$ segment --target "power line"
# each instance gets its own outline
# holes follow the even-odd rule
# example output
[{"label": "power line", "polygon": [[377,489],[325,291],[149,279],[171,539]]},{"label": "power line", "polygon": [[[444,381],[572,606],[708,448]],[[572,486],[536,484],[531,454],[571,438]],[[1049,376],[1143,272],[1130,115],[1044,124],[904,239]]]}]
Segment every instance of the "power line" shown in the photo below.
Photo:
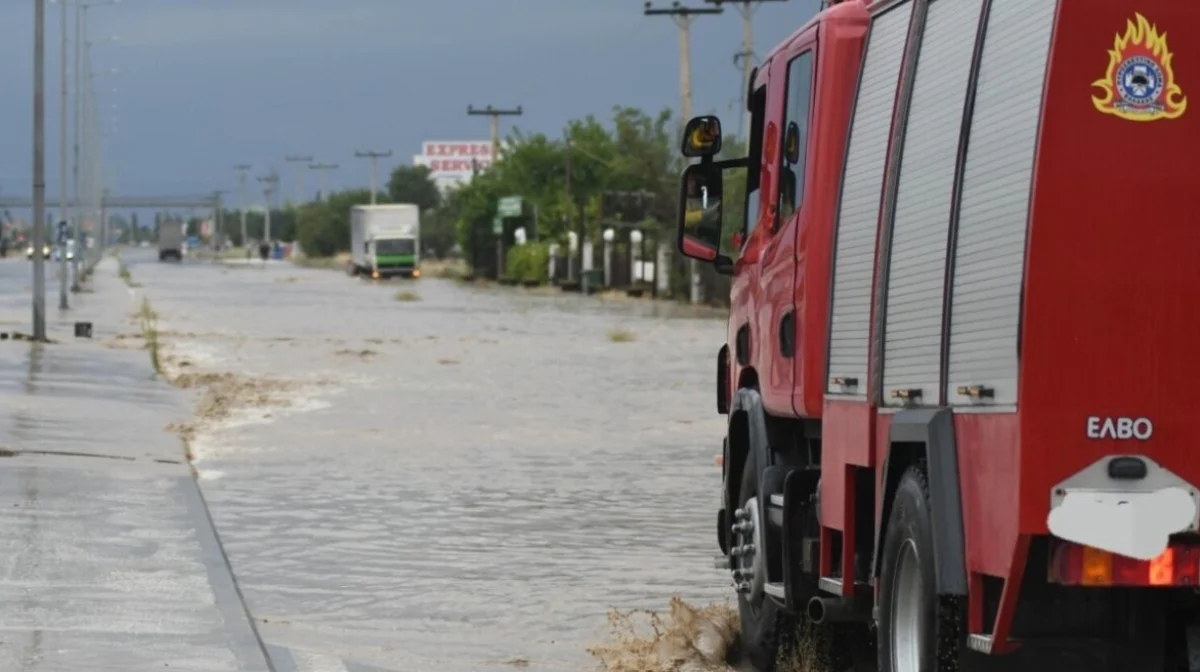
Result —
[{"label": "power line", "polygon": [[370,161],[370,201],[372,205],[376,204],[378,160],[380,158],[387,158],[392,156],[392,150],[385,151],[356,151],[355,154],[357,158],[368,158]]}]

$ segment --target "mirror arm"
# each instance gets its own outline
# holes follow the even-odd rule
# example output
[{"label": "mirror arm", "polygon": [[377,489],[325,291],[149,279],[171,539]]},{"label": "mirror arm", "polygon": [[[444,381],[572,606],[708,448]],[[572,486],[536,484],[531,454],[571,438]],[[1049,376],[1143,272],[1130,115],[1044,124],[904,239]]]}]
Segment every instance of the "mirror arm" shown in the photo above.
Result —
[{"label": "mirror arm", "polygon": [[733,275],[734,263],[732,259],[725,255],[718,254],[717,258],[712,263],[715,272],[721,275]]},{"label": "mirror arm", "polygon": [[720,161],[712,161],[713,167],[722,170],[747,167],[749,164],[749,157],[742,157],[735,159],[728,159]]}]

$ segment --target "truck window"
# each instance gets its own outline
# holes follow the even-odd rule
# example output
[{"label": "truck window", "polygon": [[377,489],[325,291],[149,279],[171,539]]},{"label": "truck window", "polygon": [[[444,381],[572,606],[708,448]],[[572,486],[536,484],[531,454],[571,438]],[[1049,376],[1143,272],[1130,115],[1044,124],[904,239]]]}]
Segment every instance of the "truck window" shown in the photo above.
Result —
[{"label": "truck window", "polygon": [[812,74],[812,51],[806,51],[789,62],[786,86],[786,107],[783,128],[780,174],[780,189],[779,216],[773,224],[773,233],[779,229],[782,222],[787,221],[801,205],[803,200],[803,183],[810,114]]},{"label": "truck window", "polygon": [[751,122],[750,141],[748,152],[746,208],[744,218],[745,243],[758,224],[762,161],[762,137],[765,125],[766,97],[766,86],[762,85],[755,90],[750,101]]},{"label": "truck window", "polygon": [[415,241],[411,239],[385,239],[376,241],[376,253],[379,255],[399,255],[414,254],[415,250]]}]

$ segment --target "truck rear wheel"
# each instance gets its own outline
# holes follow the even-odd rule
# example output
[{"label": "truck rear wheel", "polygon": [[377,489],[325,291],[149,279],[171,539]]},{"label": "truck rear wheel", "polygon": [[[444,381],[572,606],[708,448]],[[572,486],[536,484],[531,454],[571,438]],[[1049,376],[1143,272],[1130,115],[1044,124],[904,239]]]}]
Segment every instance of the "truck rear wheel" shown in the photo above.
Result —
[{"label": "truck rear wheel", "polygon": [[912,466],[905,472],[896,490],[883,548],[878,637],[878,672],[929,672],[962,669],[962,609],[957,605],[944,602],[936,593],[932,528],[928,483],[923,466]]},{"label": "truck rear wheel", "polygon": [[741,625],[741,647],[746,658],[761,672],[773,672],[784,644],[783,638],[795,632],[796,623],[764,592],[767,550],[762,543],[764,528],[768,521],[761,519],[758,492],[761,468],[752,454],[743,467],[738,495],[738,505],[733,524],[732,548],[751,546],[750,552],[732,558],[739,595],[738,606]]}]

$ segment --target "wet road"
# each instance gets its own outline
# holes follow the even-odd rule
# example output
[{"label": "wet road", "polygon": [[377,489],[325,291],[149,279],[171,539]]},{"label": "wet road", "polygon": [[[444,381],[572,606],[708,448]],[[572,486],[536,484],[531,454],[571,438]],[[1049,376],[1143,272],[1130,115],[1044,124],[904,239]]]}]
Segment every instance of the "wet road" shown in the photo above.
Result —
[{"label": "wet road", "polygon": [[[701,604],[726,599],[726,576],[711,567],[719,472],[713,463],[724,424],[713,408],[713,364],[724,330],[723,320],[671,318],[672,306],[469,287],[438,278],[374,285],[339,273],[280,264],[261,268],[159,263],[152,250],[125,250],[126,266],[155,309],[167,373],[198,384],[192,392],[202,416],[190,430],[201,484],[242,589],[265,640],[313,659],[355,661],[387,669],[469,671],[595,669],[586,647],[606,639],[609,608],[663,608],[672,594]],[[622,342],[613,329],[635,336]]]}]

